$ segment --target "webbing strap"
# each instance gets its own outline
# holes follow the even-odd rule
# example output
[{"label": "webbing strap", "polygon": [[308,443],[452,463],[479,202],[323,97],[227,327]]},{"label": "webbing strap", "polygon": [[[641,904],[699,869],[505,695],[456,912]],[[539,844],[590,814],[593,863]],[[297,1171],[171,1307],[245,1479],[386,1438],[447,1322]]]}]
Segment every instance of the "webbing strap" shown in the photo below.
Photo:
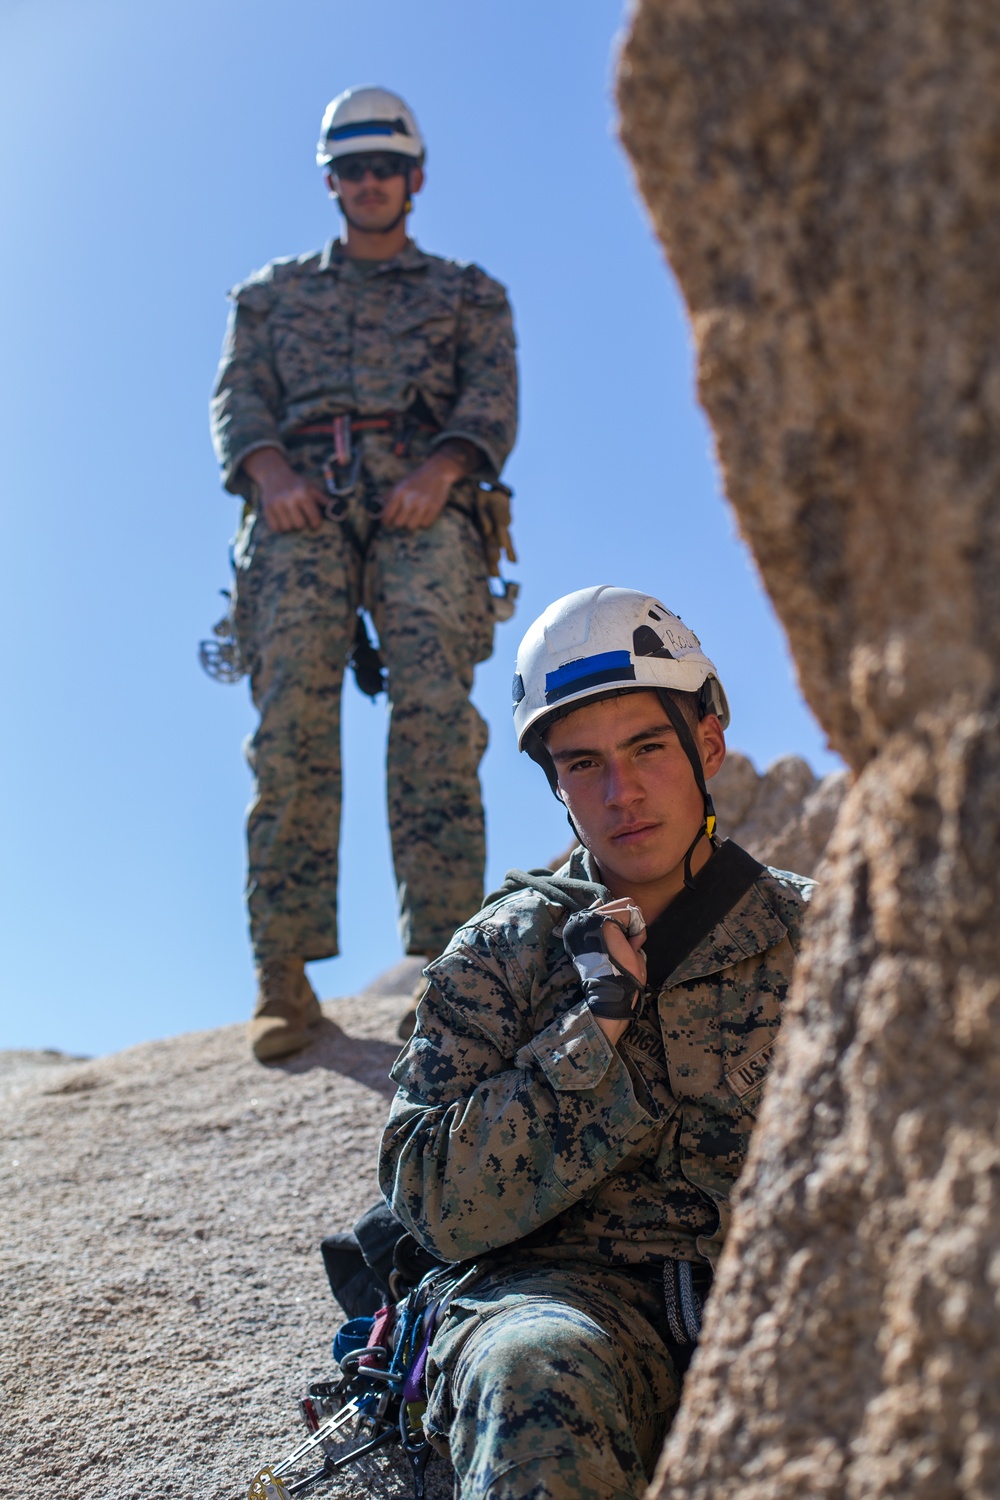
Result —
[{"label": "webbing strap", "polygon": [[691,889],[693,882],[691,863],[693,853],[703,835],[715,844],[716,817],[713,800],[707,788],[702,763],[694,737],[682,711],[666,690],[657,688],[657,694],[691,766],[692,772],[703,800],[704,818],[702,825],[692,840],[685,853],[683,863],[684,886]]},{"label": "webbing strap", "polygon": [[693,877],[690,886],[684,886],[659,917],[649,927],[643,944],[647,962],[647,987],[655,993],[680,964],[746,894],[766,868],[732,840],[726,840]]},{"label": "webbing strap", "polygon": [[[647,986],[656,990],[753,886],[766,867],[731,840],[726,840],[693,878],[691,886],[684,886],[663,913],[649,927],[643,944],[647,959]],[[485,897],[484,907],[526,888],[535,891],[550,903],[575,912],[610,899],[608,888],[595,882],[553,875],[547,868],[527,870],[509,869],[502,886]]]},{"label": "webbing strap", "polygon": [[[442,431],[439,425],[416,419],[404,412],[370,417],[350,417],[350,427],[352,434],[367,431],[393,431],[400,426],[409,426],[418,431],[436,433]],[[285,443],[308,440],[314,438],[332,441],[336,418],[331,417],[323,421],[303,424],[285,436]]]},{"label": "webbing strap", "polygon": [[484,899],[484,908],[522,889],[533,889],[551,904],[564,907],[571,911],[583,910],[597,902],[604,902],[610,899],[610,894],[606,887],[598,883],[567,877],[555,877],[548,868],[538,868],[527,871],[512,869],[507,871],[503,885]]}]

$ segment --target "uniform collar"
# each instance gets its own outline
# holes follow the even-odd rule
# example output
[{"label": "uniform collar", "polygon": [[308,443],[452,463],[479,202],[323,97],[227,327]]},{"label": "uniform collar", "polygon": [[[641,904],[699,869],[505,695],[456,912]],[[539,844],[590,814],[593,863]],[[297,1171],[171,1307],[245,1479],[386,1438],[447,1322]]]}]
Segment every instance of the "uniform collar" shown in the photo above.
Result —
[{"label": "uniform collar", "polygon": [[[664,988],[719,972],[746,958],[753,957],[777,945],[787,933],[787,928],[768,901],[758,880],[726,915],[665,979]],[[603,883],[600,873],[591,852],[578,845],[562,871],[574,878]]]},{"label": "uniform collar", "polygon": [[[376,274],[396,270],[421,270],[427,267],[430,257],[418,247],[412,239],[408,239],[403,249],[396,255],[378,263]],[[339,271],[347,259],[344,253],[342,241],[337,237],[328,241],[321,253],[317,268],[317,272]]]},{"label": "uniform collar", "polygon": [[566,863],[561,867],[561,871],[573,878],[580,879],[603,885],[603,879],[591,852],[581,845],[577,845],[572,851]]},{"label": "uniform collar", "polygon": [[777,945],[787,935],[787,928],[768,901],[758,880],[716,926],[666,978],[661,990],[727,969],[744,958],[751,958]]}]

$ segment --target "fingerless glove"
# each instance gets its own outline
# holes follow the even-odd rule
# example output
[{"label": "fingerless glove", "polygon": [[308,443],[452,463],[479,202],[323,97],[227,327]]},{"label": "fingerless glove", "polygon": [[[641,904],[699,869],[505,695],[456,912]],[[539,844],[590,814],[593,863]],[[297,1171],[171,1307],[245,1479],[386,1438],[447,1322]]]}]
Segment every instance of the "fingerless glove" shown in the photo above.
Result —
[{"label": "fingerless glove", "polygon": [[589,909],[572,914],[566,922],[563,933],[564,946],[581,978],[585,999],[594,1017],[613,1020],[632,1019],[634,1001],[641,987],[632,974],[619,968],[609,954],[603,932],[604,921],[614,919]]}]

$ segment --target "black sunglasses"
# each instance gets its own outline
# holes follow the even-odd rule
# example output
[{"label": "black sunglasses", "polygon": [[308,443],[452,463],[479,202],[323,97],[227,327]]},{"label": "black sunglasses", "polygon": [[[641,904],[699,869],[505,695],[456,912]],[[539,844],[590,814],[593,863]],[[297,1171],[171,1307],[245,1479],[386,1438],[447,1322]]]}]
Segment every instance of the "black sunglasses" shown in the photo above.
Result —
[{"label": "black sunglasses", "polygon": [[335,159],[330,165],[332,175],[355,184],[360,183],[369,171],[380,182],[406,173],[411,163],[408,158],[400,154],[381,152],[371,152],[348,155]]}]

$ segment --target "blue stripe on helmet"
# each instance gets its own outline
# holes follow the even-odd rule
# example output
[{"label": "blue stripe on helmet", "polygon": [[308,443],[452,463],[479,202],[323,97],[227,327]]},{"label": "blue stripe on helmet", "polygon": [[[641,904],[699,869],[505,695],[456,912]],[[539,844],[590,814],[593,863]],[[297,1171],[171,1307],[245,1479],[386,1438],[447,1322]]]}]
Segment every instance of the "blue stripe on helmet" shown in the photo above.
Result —
[{"label": "blue stripe on helmet", "polygon": [[618,682],[635,681],[635,672],[630,653],[626,650],[595,654],[569,662],[552,672],[546,674],[545,687],[545,702],[551,704],[589,687]]},{"label": "blue stripe on helmet", "polygon": [[328,132],[326,140],[341,140],[359,136],[409,134],[402,120],[389,121],[383,120],[370,120],[336,127]]}]

